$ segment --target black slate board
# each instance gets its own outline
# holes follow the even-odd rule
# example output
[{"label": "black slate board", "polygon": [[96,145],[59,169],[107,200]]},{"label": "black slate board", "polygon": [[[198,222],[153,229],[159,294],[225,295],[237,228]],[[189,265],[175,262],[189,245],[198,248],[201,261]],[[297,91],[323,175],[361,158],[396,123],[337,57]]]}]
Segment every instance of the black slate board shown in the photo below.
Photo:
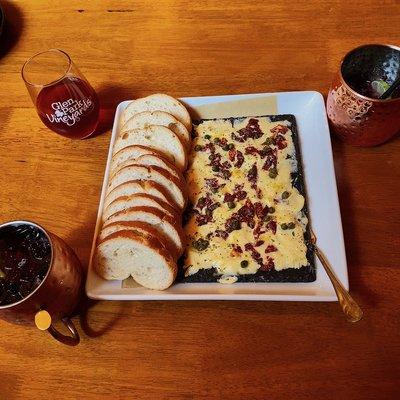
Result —
[{"label": "black slate board", "polygon": [[[307,248],[307,254],[308,265],[298,268],[290,268],[278,271],[274,270],[268,271],[258,271],[254,274],[242,275],[237,276],[237,282],[312,282],[316,280],[316,272],[313,246],[310,240],[310,224],[308,223],[304,236],[305,241]],[[292,186],[296,188],[305,198],[305,203],[302,212],[310,220],[307,204],[307,198],[303,172],[302,159],[298,131],[295,116],[290,114],[275,115],[251,116],[229,118],[204,119],[192,122],[195,126],[205,121],[219,120],[230,120],[233,127],[235,121],[239,121],[250,117],[255,119],[268,117],[273,122],[288,121],[292,124],[290,128],[295,149],[298,168],[297,172],[292,174]],[[220,276],[215,268],[202,269],[190,276],[184,276],[184,271],[183,264],[184,256],[179,261],[179,271],[177,281],[182,283],[217,282]]]}]

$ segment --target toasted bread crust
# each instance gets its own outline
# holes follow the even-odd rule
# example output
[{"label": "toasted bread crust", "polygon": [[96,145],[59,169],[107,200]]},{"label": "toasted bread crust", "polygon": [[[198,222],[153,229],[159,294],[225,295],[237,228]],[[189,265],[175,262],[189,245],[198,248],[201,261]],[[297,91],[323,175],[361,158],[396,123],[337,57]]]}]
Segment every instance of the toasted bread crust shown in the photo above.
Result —
[{"label": "toasted bread crust", "polygon": [[137,184],[143,187],[143,192],[146,193],[148,189],[153,189],[161,194],[160,199],[168,202],[177,212],[181,212],[182,208],[178,206],[172,197],[165,188],[165,187],[158,183],[150,180],[146,181],[138,180],[129,180],[118,185],[109,192],[106,197],[104,205],[106,208],[111,202],[107,202],[107,198],[112,198],[112,194],[121,189],[124,185],[128,185],[130,184],[135,185]]},{"label": "toasted bread crust", "polygon": [[109,207],[118,203],[126,203],[130,201],[135,199],[140,200],[142,197],[145,201],[147,199],[153,201],[159,205],[162,210],[179,222],[181,220],[181,216],[176,209],[166,202],[157,198],[157,197],[147,194],[134,194],[129,196],[121,196],[112,201],[105,209],[106,212]]},{"label": "toasted bread crust", "polygon": [[[185,127],[190,131],[192,127],[190,115],[184,105],[176,99],[168,95],[158,93],[132,101],[127,107],[123,115],[123,123],[125,123],[128,115],[135,114],[145,111],[157,111],[157,110],[169,112],[171,114],[177,119],[182,122]],[[164,103],[164,105],[160,107],[160,103]]]},{"label": "toasted bread crust", "polygon": [[111,223],[118,221],[118,217],[129,214],[133,214],[136,212],[140,212],[152,214],[162,221],[164,221],[170,225],[174,229],[177,234],[179,239],[179,243],[174,243],[178,253],[181,255],[183,253],[185,245],[185,234],[181,225],[175,220],[164,212],[163,212],[158,209],[153,207],[142,206],[140,207],[132,207],[122,211],[112,214],[104,224],[106,226]]},{"label": "toasted bread crust", "polygon": [[[138,145],[151,148],[159,152],[167,154],[167,158],[171,159],[181,170],[186,169],[188,160],[186,149],[184,144],[177,134],[165,126],[157,125],[151,125],[145,128],[135,129],[120,132],[115,141],[114,146],[117,150],[116,154],[125,147],[133,145]],[[172,142],[174,143],[173,148],[169,147]],[[169,145],[162,141],[165,140]]]},{"label": "toasted bread crust", "polygon": [[[145,222],[137,221],[117,221],[107,225],[106,228],[111,227],[111,228],[119,226],[122,228],[116,231],[129,230],[136,231],[150,235],[157,239],[173,257],[176,260],[179,256],[173,243],[170,238],[158,231],[150,224]],[[98,243],[102,242],[108,235],[102,237],[102,232],[100,232],[99,239]]]},{"label": "toasted bread crust", "polygon": [[[165,189],[170,195],[174,200],[175,203],[182,209],[186,206],[187,200],[187,191],[185,186],[175,177],[166,170],[156,166],[148,166],[137,164],[132,164],[122,168],[116,172],[110,180],[109,185],[109,189],[112,188],[110,191],[114,188],[113,184],[113,180],[120,174],[122,174],[130,169],[137,169],[150,174],[154,171],[156,173],[163,176],[164,179],[173,183],[178,190],[180,194],[179,199],[175,199],[174,195],[171,190],[165,186]],[[151,180],[151,176],[147,179]]]}]

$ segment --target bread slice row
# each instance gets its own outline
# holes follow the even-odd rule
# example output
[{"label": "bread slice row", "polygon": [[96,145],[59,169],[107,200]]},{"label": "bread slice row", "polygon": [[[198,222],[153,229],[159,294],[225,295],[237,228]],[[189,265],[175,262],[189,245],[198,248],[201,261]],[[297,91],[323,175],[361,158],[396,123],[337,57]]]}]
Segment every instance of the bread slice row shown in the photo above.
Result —
[{"label": "bread slice row", "polygon": [[124,279],[131,276],[140,284],[151,289],[162,290],[171,285],[176,275],[176,261],[182,254],[185,247],[185,238],[181,222],[182,212],[186,205],[186,185],[183,172],[187,165],[187,153],[190,146],[191,121],[188,112],[182,104],[169,96],[158,94],[130,102],[123,115],[121,129],[114,144],[110,176],[103,211],[103,225],[99,235],[95,261],[95,270],[105,279]]}]

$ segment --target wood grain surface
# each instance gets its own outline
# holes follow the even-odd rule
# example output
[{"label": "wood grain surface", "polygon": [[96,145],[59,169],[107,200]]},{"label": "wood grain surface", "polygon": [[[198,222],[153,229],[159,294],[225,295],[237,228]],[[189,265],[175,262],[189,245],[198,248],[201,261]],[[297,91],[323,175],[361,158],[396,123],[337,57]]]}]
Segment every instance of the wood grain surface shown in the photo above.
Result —
[{"label": "wood grain surface", "polygon": [[[317,90],[326,94],[341,57],[350,49],[363,43],[376,42],[399,44],[400,1],[262,1],[94,0],[88,1],[2,0],[9,25],[0,45],[0,222],[15,219],[32,219],[65,239],[76,251],[83,264],[87,265],[110,136],[108,121],[119,101],[156,92],[167,92],[176,97],[295,90]],[[82,307],[81,316],[74,319],[82,336],[82,343],[76,348],[63,347],[38,330],[0,322],[0,399],[284,399],[397,399],[400,392],[400,245],[399,166],[400,142],[398,138],[383,146],[370,149],[352,148],[333,139],[335,163],[346,244],[351,292],[365,311],[365,319],[353,325],[346,322],[336,303],[214,302],[86,302]],[[103,105],[105,132],[90,140],[72,141],[56,135],[43,126],[36,114],[20,75],[22,63],[33,53],[57,46],[68,52],[99,94]]]}]

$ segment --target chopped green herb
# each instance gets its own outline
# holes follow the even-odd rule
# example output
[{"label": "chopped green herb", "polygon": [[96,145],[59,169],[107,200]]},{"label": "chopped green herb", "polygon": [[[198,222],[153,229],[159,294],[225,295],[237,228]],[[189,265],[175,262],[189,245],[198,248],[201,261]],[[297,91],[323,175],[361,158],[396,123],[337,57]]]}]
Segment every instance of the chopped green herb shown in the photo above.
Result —
[{"label": "chopped green herb", "polygon": [[192,247],[199,251],[202,251],[206,249],[209,245],[209,241],[204,239],[201,239],[201,238],[197,240],[192,242]]},{"label": "chopped green herb", "polygon": [[287,224],[288,229],[294,229],[296,225],[295,224],[294,222],[289,222],[291,223]]},{"label": "chopped green herb", "polygon": [[229,147],[230,146],[227,145],[223,146],[223,150],[226,151],[230,150],[229,149]]},{"label": "chopped green herb", "polygon": [[275,168],[271,168],[269,171],[269,177],[273,179],[275,179],[277,177],[278,173],[277,169]]},{"label": "chopped green herb", "polygon": [[223,176],[225,179],[229,179],[231,176],[231,172],[227,170],[224,170],[223,172]]},{"label": "chopped green herb", "polygon": [[272,217],[270,215],[266,215],[263,220],[265,221],[263,222],[268,222],[272,220]]},{"label": "chopped green herb", "polygon": [[198,151],[202,150],[202,146],[197,144],[197,145],[194,146],[194,150],[197,151]]},{"label": "chopped green herb", "polygon": [[288,224],[285,223],[281,224],[282,231],[283,230],[287,230],[288,228]]},{"label": "chopped green herb", "polygon": [[287,199],[292,194],[287,191],[285,191],[281,194],[283,195],[281,196],[283,200]]},{"label": "chopped green herb", "polygon": [[268,212],[272,214],[275,213],[275,208],[273,207],[269,207],[269,208]]},{"label": "chopped green herb", "polygon": [[207,133],[204,137],[206,140],[207,138],[207,140],[211,138],[212,137],[208,134]]},{"label": "chopped green herb", "polygon": [[245,260],[241,261],[241,264],[240,264],[242,268],[247,268],[249,263],[247,260]]},{"label": "chopped green herb", "polygon": [[267,137],[266,140],[261,144],[264,145],[268,146],[272,144],[273,144],[273,138],[271,137]]},{"label": "chopped green herb", "polygon": [[228,150],[230,150],[234,149],[234,144],[232,143],[231,142],[228,146]]},{"label": "chopped green herb", "polygon": [[215,194],[216,193],[218,192],[218,188],[211,188],[211,192]]},{"label": "chopped green herb", "polygon": [[236,207],[236,204],[233,202],[228,202],[227,204],[229,209],[232,209]]},{"label": "chopped green herb", "polygon": [[239,230],[241,229],[241,225],[239,220],[233,219],[230,224],[230,228],[233,230]]},{"label": "chopped green herb", "polygon": [[213,167],[212,165],[212,169],[214,172],[218,172],[220,169],[218,165],[214,165]]}]

